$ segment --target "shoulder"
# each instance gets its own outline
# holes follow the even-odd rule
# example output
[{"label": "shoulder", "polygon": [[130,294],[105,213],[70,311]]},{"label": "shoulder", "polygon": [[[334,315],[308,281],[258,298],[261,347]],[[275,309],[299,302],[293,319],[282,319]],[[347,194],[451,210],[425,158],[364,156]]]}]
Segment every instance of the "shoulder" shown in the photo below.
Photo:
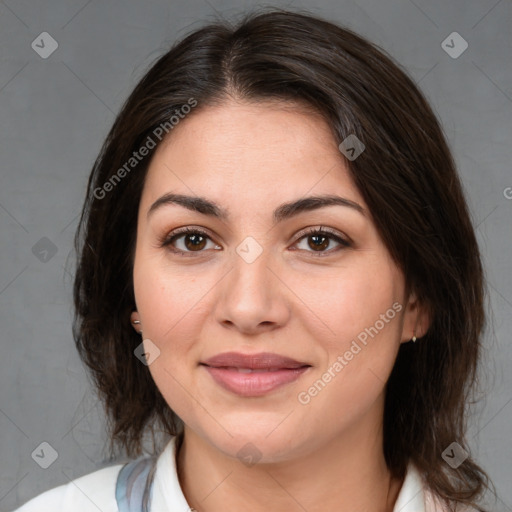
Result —
[{"label": "shoulder", "polygon": [[100,510],[104,512],[118,512],[115,494],[115,489],[118,475],[123,465],[119,464],[114,466],[107,467],[75,479],[67,483],[49,490],[31,499],[13,512],[73,512],[77,510],[81,512],[96,512]]}]

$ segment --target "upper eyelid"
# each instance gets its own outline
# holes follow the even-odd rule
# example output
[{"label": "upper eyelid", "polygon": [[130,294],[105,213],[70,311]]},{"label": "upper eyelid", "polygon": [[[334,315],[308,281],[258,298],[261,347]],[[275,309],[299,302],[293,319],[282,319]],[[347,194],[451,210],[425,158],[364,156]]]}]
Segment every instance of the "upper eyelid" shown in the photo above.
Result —
[{"label": "upper eyelid", "polygon": [[322,225],[320,226],[311,226],[300,230],[297,235],[298,240],[310,234],[317,233],[325,233],[334,237],[338,237],[343,239],[347,241],[347,242],[351,242],[351,239],[346,235],[344,233],[334,229]]}]

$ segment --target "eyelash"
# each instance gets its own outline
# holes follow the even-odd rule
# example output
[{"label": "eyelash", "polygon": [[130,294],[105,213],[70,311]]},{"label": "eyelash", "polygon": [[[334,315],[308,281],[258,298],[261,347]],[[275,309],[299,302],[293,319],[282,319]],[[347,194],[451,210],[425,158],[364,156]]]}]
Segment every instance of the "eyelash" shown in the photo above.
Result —
[{"label": "eyelash", "polygon": [[[196,251],[183,251],[172,246],[172,244],[175,240],[184,235],[193,234],[200,235],[211,240],[210,236],[207,232],[200,228],[192,227],[185,227],[183,228],[179,228],[173,231],[159,240],[159,246],[162,248],[167,247],[171,252],[188,257],[194,257],[196,252],[199,254],[204,252],[204,250]],[[340,247],[326,251],[305,251],[310,252],[316,257],[322,257],[329,255],[342,249],[350,247],[351,243],[347,240],[343,238],[338,234],[330,229],[320,226],[320,228],[308,228],[302,232],[294,244],[295,245],[303,239],[313,235],[317,235],[326,236],[331,239],[340,244]]]}]

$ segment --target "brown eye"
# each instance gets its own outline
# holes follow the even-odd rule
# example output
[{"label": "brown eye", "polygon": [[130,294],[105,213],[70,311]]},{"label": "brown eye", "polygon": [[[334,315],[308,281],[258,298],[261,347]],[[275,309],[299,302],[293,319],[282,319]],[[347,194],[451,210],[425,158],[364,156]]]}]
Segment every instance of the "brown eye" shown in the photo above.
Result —
[{"label": "brown eye", "polygon": [[304,233],[302,235],[296,243],[298,249],[308,252],[313,252],[320,256],[329,254],[350,246],[352,244],[336,233],[322,229],[315,228]]},{"label": "brown eye", "polygon": [[202,250],[206,245],[206,238],[200,234],[186,234],[182,235],[184,240],[184,244],[187,249],[191,251]]},{"label": "brown eye", "polygon": [[[161,247],[168,247],[173,252],[181,254],[199,253],[204,252],[204,248],[209,248],[220,249],[220,247],[212,241],[209,235],[205,232],[197,228],[187,228],[189,227],[171,232],[161,243]],[[212,246],[208,247],[209,242]]]},{"label": "brown eye", "polygon": [[308,246],[312,248],[314,250],[322,250],[326,249],[329,245],[330,238],[322,235],[311,235],[307,237],[308,241]]}]

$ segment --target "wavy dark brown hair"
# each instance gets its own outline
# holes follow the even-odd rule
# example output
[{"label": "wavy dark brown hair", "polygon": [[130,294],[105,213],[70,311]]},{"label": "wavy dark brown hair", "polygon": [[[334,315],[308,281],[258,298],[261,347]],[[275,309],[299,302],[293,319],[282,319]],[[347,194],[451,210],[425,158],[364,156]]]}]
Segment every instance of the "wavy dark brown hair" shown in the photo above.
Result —
[{"label": "wavy dark brown hair", "polygon": [[164,122],[172,138],[169,118],[192,100],[198,103],[189,116],[206,106],[222,104],[229,97],[247,101],[281,100],[307,106],[324,117],[338,143],[354,133],[367,147],[357,159],[345,162],[369,209],[381,237],[406,279],[407,291],[414,291],[433,318],[429,330],[419,342],[402,345],[387,386],[384,420],[384,453],[392,475],[403,478],[409,461],[414,463],[433,492],[452,507],[460,503],[476,505],[490,483],[486,473],[469,457],[454,470],[442,458],[443,451],[454,441],[469,452],[466,436],[467,410],[477,384],[477,367],[481,354],[481,338],[485,321],[483,272],[476,237],[455,165],[440,124],[427,101],[408,75],[383,50],[349,30],[308,14],[273,9],[247,15],[236,24],[218,20],[191,33],[158,58],[127,99],[116,119],[93,166],[75,242],[78,257],[74,291],[75,315],[73,330],[76,345],[105,406],[111,454],[119,447],[132,457],[142,454],[144,436],[149,433],[154,441],[157,432],[167,437],[181,434],[182,423],[165,402],[148,370],[133,354],[141,339],[130,325],[130,313],[136,308],[132,278],[138,207],[152,151],[121,179],[111,178]]}]

